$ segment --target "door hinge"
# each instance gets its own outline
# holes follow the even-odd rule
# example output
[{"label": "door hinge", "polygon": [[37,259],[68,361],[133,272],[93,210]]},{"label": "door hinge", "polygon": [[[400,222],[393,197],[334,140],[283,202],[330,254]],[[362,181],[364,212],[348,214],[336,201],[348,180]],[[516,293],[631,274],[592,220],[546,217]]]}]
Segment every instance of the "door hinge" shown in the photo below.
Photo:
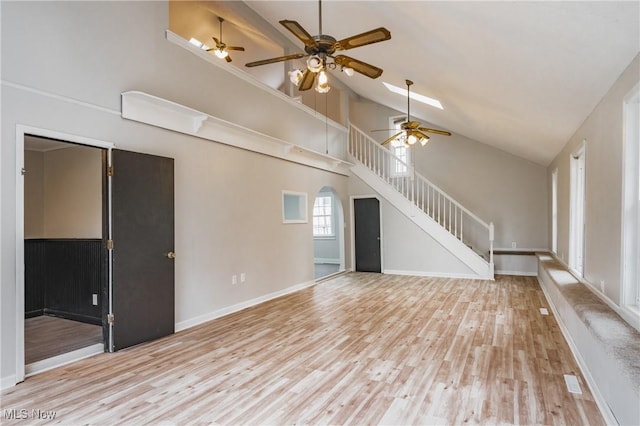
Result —
[{"label": "door hinge", "polygon": [[107,176],[112,177],[114,174],[114,170],[113,166],[108,166],[107,169]]},{"label": "door hinge", "polygon": [[21,168],[21,175],[25,175],[26,173],[26,168]]},{"label": "door hinge", "polygon": [[108,241],[107,239],[107,250],[113,250],[114,246],[114,244],[113,240],[109,239]]},{"label": "door hinge", "polygon": [[114,325],[114,314],[108,314],[107,316],[107,320],[108,324],[112,325],[113,323]]}]

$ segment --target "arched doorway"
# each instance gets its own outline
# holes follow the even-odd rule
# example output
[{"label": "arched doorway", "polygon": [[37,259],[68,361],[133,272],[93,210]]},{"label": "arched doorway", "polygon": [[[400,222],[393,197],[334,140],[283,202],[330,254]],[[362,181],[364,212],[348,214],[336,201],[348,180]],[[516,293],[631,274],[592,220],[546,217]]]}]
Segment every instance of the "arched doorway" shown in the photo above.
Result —
[{"label": "arched doorway", "polygon": [[342,204],[338,195],[330,186],[324,186],[318,193],[315,198],[312,217],[313,223],[314,265],[314,273],[315,279],[320,279],[341,272],[345,270],[344,241],[344,216]]}]

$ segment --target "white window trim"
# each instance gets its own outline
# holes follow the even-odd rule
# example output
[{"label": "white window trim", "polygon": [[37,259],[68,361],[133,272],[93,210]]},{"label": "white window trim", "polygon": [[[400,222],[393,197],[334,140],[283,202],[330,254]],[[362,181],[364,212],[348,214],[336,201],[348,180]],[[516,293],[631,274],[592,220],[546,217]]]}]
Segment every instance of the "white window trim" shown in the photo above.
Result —
[{"label": "white window trim", "polygon": [[[575,151],[571,154],[570,161],[570,210],[569,233],[569,266],[573,272],[584,278],[585,260],[585,234],[584,230],[586,223],[585,217],[586,207],[586,140],[585,138]],[[579,171],[580,162],[583,165],[582,172]],[[581,207],[580,211],[576,211],[577,207]]]},{"label": "white window trim", "polygon": [[554,168],[556,169],[552,173],[552,185],[551,192],[552,196],[551,205],[552,235],[552,240],[551,249],[554,254],[557,254],[558,250],[558,168]]},{"label": "white window trim", "polygon": [[620,303],[624,310],[637,320],[640,319],[640,266],[637,265],[640,261],[640,134],[638,130],[640,109],[640,84],[637,84],[623,100],[623,182],[622,189],[621,266],[621,298]]},{"label": "white window trim", "polygon": [[[307,193],[283,190],[282,193],[282,222],[286,224],[307,223],[308,221],[307,216]],[[288,212],[286,207],[285,200],[286,196],[295,196],[298,200],[298,212]],[[295,213],[294,216],[296,217],[290,217],[291,213]]]}]

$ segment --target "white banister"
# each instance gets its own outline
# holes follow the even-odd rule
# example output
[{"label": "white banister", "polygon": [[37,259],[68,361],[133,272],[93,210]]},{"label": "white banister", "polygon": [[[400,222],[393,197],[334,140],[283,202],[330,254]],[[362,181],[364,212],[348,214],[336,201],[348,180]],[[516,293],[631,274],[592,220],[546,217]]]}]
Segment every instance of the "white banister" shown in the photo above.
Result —
[{"label": "white banister", "polygon": [[[493,253],[494,227],[493,223],[487,223],[481,219],[423,176],[415,171],[411,165],[407,164],[354,125],[350,125],[349,154],[401,194],[418,208],[459,240],[488,258],[491,270],[493,270]],[[406,173],[398,173],[397,170],[406,170]]]}]

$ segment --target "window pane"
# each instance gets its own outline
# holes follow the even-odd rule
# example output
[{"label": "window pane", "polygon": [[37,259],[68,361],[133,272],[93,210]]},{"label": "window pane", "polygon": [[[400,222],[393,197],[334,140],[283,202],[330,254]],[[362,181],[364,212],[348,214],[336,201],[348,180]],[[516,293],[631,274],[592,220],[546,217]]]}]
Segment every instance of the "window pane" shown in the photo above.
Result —
[{"label": "window pane", "polygon": [[313,230],[314,236],[333,236],[332,221],[332,196],[321,196],[316,198],[313,209]]}]

